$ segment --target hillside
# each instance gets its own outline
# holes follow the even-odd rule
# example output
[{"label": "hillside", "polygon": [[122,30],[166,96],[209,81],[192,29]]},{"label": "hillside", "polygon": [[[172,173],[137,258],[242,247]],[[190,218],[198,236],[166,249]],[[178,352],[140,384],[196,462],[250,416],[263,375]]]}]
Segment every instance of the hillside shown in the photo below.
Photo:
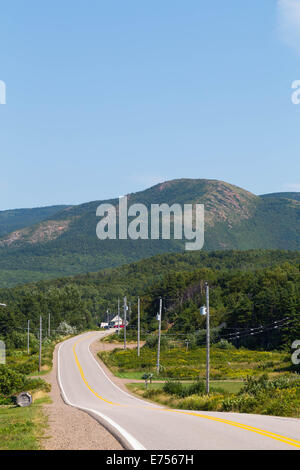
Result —
[{"label": "hillside", "polygon": [[37,208],[27,209],[19,209],[0,211],[0,238],[14,231],[19,230],[32,225],[40,222],[44,220],[68,206],[61,205],[56,206],[42,207]]},{"label": "hillside", "polygon": [[280,192],[278,193],[273,193],[262,195],[261,196],[261,197],[266,198],[283,198],[293,200],[300,201],[300,193],[298,192]]},{"label": "hillside", "polygon": [[[108,269],[95,273],[19,286],[8,289],[0,289],[0,299],[9,306],[0,310],[0,337],[15,331],[25,331],[28,318],[34,330],[38,328],[41,313],[46,321],[51,313],[51,323],[53,330],[64,320],[78,328],[93,327],[105,318],[107,309],[114,315],[117,310],[117,299],[125,295],[132,306],[131,325],[136,324],[136,309],[137,295],[141,297],[143,327],[151,331],[157,329],[156,315],[159,297],[163,298],[163,319],[173,325],[172,332],[190,333],[204,326],[204,320],[199,313],[199,307],[205,302],[204,293],[204,282],[209,281],[211,288],[211,323],[213,329],[225,321],[234,332],[236,328],[252,328],[262,325],[269,325],[288,316],[293,318],[297,324],[289,325],[282,331],[274,331],[274,345],[299,337],[300,329],[299,317],[300,295],[300,252],[252,250],[248,251],[191,252],[187,253],[158,255],[152,258],[116,268]],[[255,336],[254,340],[269,341],[269,331],[267,336]]]},{"label": "hillside", "polygon": [[[184,242],[180,240],[98,240],[95,233],[97,224],[96,209],[100,203],[107,202],[117,205],[118,199],[106,201],[95,201],[65,208],[38,223],[10,233],[0,239],[0,284],[6,286],[43,279],[48,279],[93,271],[120,265],[167,252],[184,252]],[[227,183],[215,180],[193,179],[181,179],[161,183],[141,192],[129,194],[129,205],[137,202],[143,203],[149,208],[152,203],[166,203],[170,205],[174,203],[203,203],[205,207],[205,239],[204,250],[220,250],[277,249],[300,250],[299,232],[300,228],[300,202],[284,197],[257,196],[245,190]]]}]

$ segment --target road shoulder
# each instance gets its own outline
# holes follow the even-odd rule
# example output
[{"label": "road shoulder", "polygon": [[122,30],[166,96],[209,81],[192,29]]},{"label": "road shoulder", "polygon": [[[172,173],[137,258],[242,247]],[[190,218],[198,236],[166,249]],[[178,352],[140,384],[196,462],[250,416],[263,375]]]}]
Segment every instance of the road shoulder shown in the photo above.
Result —
[{"label": "road shoulder", "polygon": [[50,396],[52,403],[43,405],[43,410],[48,420],[48,428],[42,441],[43,448],[46,450],[123,450],[122,446],[109,432],[87,413],[65,404],[61,396],[60,389],[57,380],[57,355],[59,344],[55,348],[53,359],[53,367],[50,373],[44,377],[47,382],[51,384],[51,389]]}]

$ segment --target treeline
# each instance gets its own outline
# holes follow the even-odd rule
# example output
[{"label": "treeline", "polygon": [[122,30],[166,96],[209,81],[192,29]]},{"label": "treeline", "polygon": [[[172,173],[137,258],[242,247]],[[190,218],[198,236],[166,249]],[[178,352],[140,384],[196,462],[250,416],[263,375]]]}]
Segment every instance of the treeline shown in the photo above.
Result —
[{"label": "treeline", "polygon": [[245,346],[249,348],[260,348],[265,350],[285,347],[290,348],[292,342],[300,337],[300,265],[296,266],[285,262],[283,265],[251,271],[228,271],[208,269],[202,269],[189,273],[173,273],[168,275],[159,283],[153,286],[145,299],[144,321],[152,328],[157,328],[157,321],[153,317],[153,312],[157,312],[158,308],[159,296],[163,298],[164,309],[163,310],[164,326],[173,324],[171,332],[190,334],[198,332],[198,344],[204,341],[205,317],[201,317],[199,311],[201,306],[205,304],[205,281],[209,281],[210,289],[210,309],[213,340],[218,341],[225,339],[237,346]]},{"label": "treeline", "polygon": [[[117,313],[117,298],[121,298],[121,314],[122,312],[122,299],[125,294],[131,304],[130,327],[135,328],[137,315],[136,305],[137,296],[141,296],[142,314],[142,327],[145,333],[157,330],[156,315],[158,311],[159,298],[163,297],[163,327],[173,334],[189,334],[204,331],[205,319],[200,316],[199,309],[205,302],[204,284],[206,280],[210,283],[211,317],[212,327],[220,330],[220,336],[231,340],[230,334],[237,331],[244,332],[240,340],[234,340],[237,346],[244,345],[255,348],[273,349],[290,345],[291,341],[300,338],[300,252],[252,250],[246,251],[201,252],[161,255],[118,268],[50,281],[43,281],[0,290],[0,302],[7,304],[7,308],[0,307],[0,336],[9,336],[14,331],[25,331],[29,318],[33,333],[37,331],[41,314],[45,325],[51,313],[51,325],[54,331],[63,320],[79,330],[97,326],[105,319],[107,308],[111,316]],[[260,334],[251,335],[251,328],[262,327],[264,331]]]}]

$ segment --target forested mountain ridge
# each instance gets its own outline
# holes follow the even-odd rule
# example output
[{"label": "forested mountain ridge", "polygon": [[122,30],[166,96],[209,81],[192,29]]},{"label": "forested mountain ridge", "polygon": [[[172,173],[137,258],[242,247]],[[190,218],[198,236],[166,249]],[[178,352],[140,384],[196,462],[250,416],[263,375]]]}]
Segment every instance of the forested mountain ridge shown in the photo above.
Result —
[{"label": "forested mountain ridge", "polygon": [[54,330],[63,320],[79,329],[88,327],[92,328],[105,319],[107,308],[113,316],[117,311],[117,301],[126,295],[131,305],[130,327],[135,328],[137,311],[137,296],[141,297],[142,315],[142,325],[144,330],[153,331],[157,329],[156,316],[160,295],[163,299],[163,312],[164,328],[167,324],[172,325],[172,332],[190,334],[204,327],[204,319],[200,316],[199,308],[205,301],[204,284],[207,280],[210,285],[211,309],[211,323],[213,329],[224,323],[234,331],[239,328],[244,330],[269,325],[287,318],[284,327],[247,341],[247,346],[262,347],[284,347],[300,335],[300,252],[253,250],[247,251],[192,252],[190,253],[158,255],[152,258],[116,268],[50,281],[41,281],[8,289],[0,289],[0,299],[7,304],[8,308],[0,308],[0,335],[10,335],[16,331],[25,332],[28,318],[33,329],[37,330],[41,314],[46,322],[51,313],[51,325]]},{"label": "forested mountain ridge", "polygon": [[[99,220],[96,216],[96,209],[103,202],[118,205],[118,198],[107,201],[95,201],[75,206],[70,206],[56,212],[43,221],[4,236],[0,240],[0,285],[6,286],[43,279],[48,279],[99,270],[132,262],[161,253],[184,252],[184,240],[99,240],[96,236],[96,226]],[[300,250],[300,202],[297,193],[292,193],[294,200],[287,196],[281,197],[270,195],[258,196],[223,181],[198,179],[179,179],[165,182],[128,196],[128,204],[143,203],[149,208],[152,203],[182,204],[193,203],[202,203],[205,207],[205,237],[204,250],[218,250],[279,249]]]},{"label": "forested mountain ridge", "polygon": [[8,234],[14,231],[19,230],[32,225],[40,222],[50,217],[54,214],[69,206],[63,205],[57,205],[55,206],[51,206],[41,207],[26,209],[16,209],[0,211],[0,237],[3,237]]},{"label": "forested mountain ridge", "polygon": [[284,198],[286,199],[300,201],[300,192],[279,192],[277,193],[273,193],[261,195],[262,198]]}]

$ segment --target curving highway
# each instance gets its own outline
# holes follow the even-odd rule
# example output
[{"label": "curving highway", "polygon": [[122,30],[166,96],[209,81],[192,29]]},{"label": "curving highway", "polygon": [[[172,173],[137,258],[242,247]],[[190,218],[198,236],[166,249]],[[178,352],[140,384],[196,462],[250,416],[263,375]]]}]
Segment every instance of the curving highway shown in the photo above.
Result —
[{"label": "curving highway", "polygon": [[115,435],[127,449],[142,450],[177,450],[256,449],[271,450],[300,449],[300,419],[243,414],[177,410],[165,408],[139,399],[122,390],[113,383],[93,356],[90,350],[90,345],[96,340],[101,338],[106,333],[100,332],[89,332],[70,339],[60,344],[58,352],[58,381],[64,401],[69,405],[82,409],[91,415]]}]

